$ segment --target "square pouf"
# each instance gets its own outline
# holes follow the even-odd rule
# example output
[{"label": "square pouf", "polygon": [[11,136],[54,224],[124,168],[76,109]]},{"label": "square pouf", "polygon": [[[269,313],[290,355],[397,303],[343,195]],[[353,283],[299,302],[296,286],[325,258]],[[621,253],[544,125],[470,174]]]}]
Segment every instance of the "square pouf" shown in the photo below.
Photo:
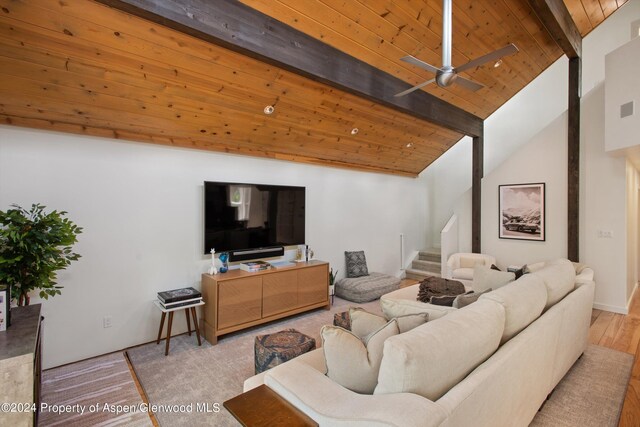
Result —
[{"label": "square pouf", "polygon": [[258,374],[316,348],[316,343],[314,339],[293,329],[287,329],[276,333],[256,336],[255,341],[255,373]]}]

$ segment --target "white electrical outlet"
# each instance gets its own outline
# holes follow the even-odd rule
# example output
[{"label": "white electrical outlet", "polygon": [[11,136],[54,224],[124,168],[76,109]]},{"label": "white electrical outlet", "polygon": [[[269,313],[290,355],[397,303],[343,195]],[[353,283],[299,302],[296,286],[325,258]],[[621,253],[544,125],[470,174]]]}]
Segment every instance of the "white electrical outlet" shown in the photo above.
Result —
[{"label": "white electrical outlet", "polygon": [[112,325],[112,316],[108,315],[103,317],[103,328],[110,328]]}]

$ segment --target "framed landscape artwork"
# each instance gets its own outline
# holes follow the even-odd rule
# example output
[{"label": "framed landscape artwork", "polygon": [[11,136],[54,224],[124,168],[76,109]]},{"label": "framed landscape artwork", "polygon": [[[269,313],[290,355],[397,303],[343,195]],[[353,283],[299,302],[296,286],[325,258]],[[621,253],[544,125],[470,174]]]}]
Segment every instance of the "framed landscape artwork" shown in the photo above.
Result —
[{"label": "framed landscape artwork", "polygon": [[499,185],[499,216],[500,220],[499,233],[499,238],[506,239],[512,239],[541,241],[545,240],[545,183],[533,183],[531,184]]}]

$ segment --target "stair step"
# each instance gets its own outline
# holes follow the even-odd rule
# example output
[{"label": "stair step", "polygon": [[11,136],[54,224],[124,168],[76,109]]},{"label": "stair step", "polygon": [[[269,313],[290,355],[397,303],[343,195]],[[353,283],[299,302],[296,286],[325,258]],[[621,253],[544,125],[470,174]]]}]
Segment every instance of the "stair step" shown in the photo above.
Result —
[{"label": "stair step", "polygon": [[435,249],[431,248],[432,249],[427,249],[420,251],[419,252],[418,256],[419,260],[425,261],[440,262],[441,260],[441,253],[439,249]]},{"label": "stair step", "polygon": [[414,260],[412,263],[412,268],[414,269],[428,271],[426,272],[441,273],[441,266],[440,262],[429,261],[425,260]]},{"label": "stair step", "polygon": [[427,277],[440,277],[440,273],[427,272],[423,270],[411,269],[407,269],[406,272],[406,278],[418,280],[423,280]]}]

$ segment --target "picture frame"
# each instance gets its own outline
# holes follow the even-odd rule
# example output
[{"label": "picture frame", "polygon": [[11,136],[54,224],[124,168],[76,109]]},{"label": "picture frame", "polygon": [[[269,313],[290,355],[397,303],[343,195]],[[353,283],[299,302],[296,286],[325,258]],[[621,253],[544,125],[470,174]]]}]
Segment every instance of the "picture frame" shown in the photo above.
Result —
[{"label": "picture frame", "polygon": [[528,183],[524,184],[519,184],[499,185],[499,239],[505,239],[539,241],[545,241],[545,183]]}]

